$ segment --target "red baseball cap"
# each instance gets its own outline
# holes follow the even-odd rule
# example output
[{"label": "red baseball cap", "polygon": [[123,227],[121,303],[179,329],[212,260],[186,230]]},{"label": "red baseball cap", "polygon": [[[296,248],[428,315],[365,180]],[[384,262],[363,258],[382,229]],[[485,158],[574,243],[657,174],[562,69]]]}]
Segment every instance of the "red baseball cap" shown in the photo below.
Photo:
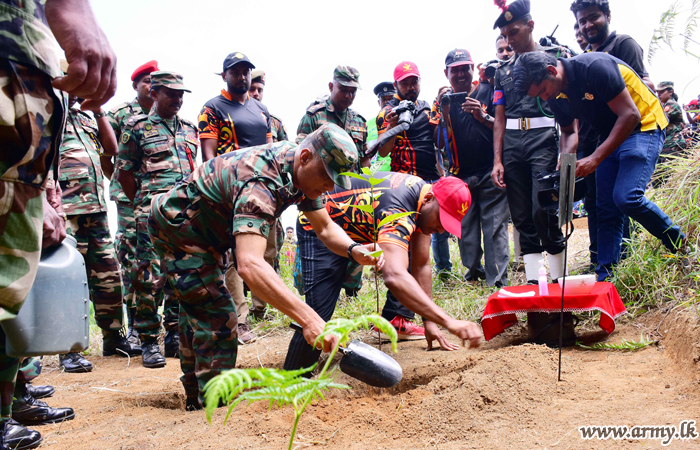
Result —
[{"label": "red baseball cap", "polygon": [[691,100],[688,104],[688,106],[693,106],[697,107],[698,105],[698,100],[696,99]]},{"label": "red baseball cap", "polygon": [[432,191],[436,198],[440,207],[440,220],[445,230],[451,234],[461,238],[461,223],[471,204],[471,195],[468,187],[466,183],[455,177],[445,177],[433,184]]},{"label": "red baseball cap", "polygon": [[399,63],[394,70],[394,81],[397,82],[409,77],[414,76],[420,78],[420,74],[418,69],[415,63],[408,61],[404,61]]},{"label": "red baseball cap", "polygon": [[131,82],[141,75],[145,74],[149,74],[155,71],[159,71],[158,63],[156,60],[152,60],[138,67],[133,73],[131,77]]}]

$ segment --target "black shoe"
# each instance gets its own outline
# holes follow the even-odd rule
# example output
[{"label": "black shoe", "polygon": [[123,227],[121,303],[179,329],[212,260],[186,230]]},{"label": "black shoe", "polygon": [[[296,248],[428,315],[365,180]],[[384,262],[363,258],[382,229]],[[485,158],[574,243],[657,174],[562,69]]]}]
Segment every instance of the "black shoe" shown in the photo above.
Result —
[{"label": "black shoe", "polygon": [[40,433],[34,430],[29,429],[21,425],[16,420],[11,419],[4,421],[2,429],[0,436],[0,450],[26,450],[35,448],[39,446],[43,440]]},{"label": "black shoe", "polygon": [[114,355],[125,356],[135,356],[140,355],[142,351],[140,346],[134,346],[128,341],[123,329],[116,330],[111,330],[103,332],[103,356],[110,356]]},{"label": "black shoe", "polygon": [[14,401],[12,408],[12,418],[23,425],[41,425],[60,422],[68,420],[72,420],[75,416],[73,408],[54,408],[49,406],[44,402],[35,399],[27,393],[20,399]]},{"label": "black shoe", "polygon": [[128,325],[127,340],[132,346],[136,346],[140,347],[141,344],[138,333],[134,328],[136,308],[128,308]]},{"label": "black shoe", "polygon": [[200,403],[198,398],[194,398],[194,399],[187,398],[186,401],[186,411],[198,411],[203,409],[203,407]]},{"label": "black shoe", "polygon": [[144,367],[151,368],[158,368],[166,366],[166,361],[160,350],[160,349],[156,340],[152,340],[142,343],[142,349],[143,363]]},{"label": "black shoe", "polygon": [[164,353],[165,357],[179,358],[179,332],[176,330],[170,330],[166,332],[164,340]]},{"label": "black shoe", "polygon": [[52,396],[55,392],[54,387],[45,385],[34,386],[29,383],[26,383],[26,387],[27,391],[33,398],[38,399],[44,398]]},{"label": "black shoe", "polygon": [[68,353],[64,355],[59,355],[59,367],[66,372],[73,373],[82,373],[91,372],[94,366],[79,353]]}]

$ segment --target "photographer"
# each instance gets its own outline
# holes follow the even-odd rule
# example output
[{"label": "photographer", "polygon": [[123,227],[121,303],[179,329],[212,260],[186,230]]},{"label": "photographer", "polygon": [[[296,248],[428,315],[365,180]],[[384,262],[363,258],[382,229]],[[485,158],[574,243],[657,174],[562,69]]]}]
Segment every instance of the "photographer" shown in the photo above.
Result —
[{"label": "photographer", "polygon": [[[509,257],[508,232],[507,228],[509,215],[507,199],[505,191],[496,187],[491,180],[491,172],[493,168],[493,122],[494,106],[492,101],[494,89],[488,82],[472,82],[474,65],[469,52],[461,48],[449,52],[445,60],[445,75],[451,86],[442,88],[434,102],[431,113],[431,123],[438,126],[436,145],[440,148],[446,147],[450,162],[449,173],[465,182],[469,187],[472,197],[471,207],[463,219],[459,244],[462,263],[467,269],[464,279],[468,281],[486,280],[490,286],[508,285],[507,273]],[[484,246],[482,251],[481,242],[482,230],[484,237]],[[485,265],[480,264],[483,255],[485,260]],[[490,70],[495,73],[495,67]]]}]

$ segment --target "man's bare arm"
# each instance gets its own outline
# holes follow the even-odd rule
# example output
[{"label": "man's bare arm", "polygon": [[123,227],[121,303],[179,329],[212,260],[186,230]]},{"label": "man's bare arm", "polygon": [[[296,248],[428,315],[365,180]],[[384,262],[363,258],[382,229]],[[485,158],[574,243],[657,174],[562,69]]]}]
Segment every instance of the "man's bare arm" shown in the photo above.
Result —
[{"label": "man's bare arm", "polygon": [[202,152],[202,158],[203,162],[210,160],[217,156],[217,149],[218,141],[215,139],[208,138],[200,139]]}]

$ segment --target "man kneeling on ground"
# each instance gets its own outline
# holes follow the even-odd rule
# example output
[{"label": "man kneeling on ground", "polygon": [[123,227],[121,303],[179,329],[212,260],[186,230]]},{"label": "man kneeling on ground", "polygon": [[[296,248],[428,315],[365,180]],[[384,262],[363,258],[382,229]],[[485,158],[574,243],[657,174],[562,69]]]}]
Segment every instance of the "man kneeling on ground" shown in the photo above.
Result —
[{"label": "man kneeling on ground", "polygon": [[[334,184],[350,187],[348,178],[339,174],[352,169],[359,159],[356,147],[347,133],[335,125],[327,124],[313,132],[298,146],[286,141],[278,143],[252,147],[218,156],[199,167],[181,184],[154,199],[148,227],[156,250],[167,265],[168,278],[180,305],[180,358],[188,409],[201,409],[203,388],[209,380],[223,371],[235,367],[237,352],[237,315],[233,301],[224,281],[225,255],[228,248],[233,248],[239,274],[256,295],[289,316],[303,327],[305,340],[312,345],[325,326],[325,321],[291,291],[264,259],[268,233],[274,232],[273,223],[289,205],[298,204],[300,211],[310,210],[309,219],[323,243],[335,253],[346,256],[350,254],[360,264],[381,266],[384,260],[371,257],[331,220],[324,208],[324,193],[333,189]],[[323,349],[328,352],[337,341],[334,336],[324,339]]]},{"label": "man kneeling on ground", "polygon": [[[444,178],[432,185],[415,176],[399,173],[380,173],[374,177],[387,177],[375,189],[374,213],[377,220],[395,213],[412,212],[416,213],[382,225],[378,232],[378,243],[382,245],[385,261],[383,272],[385,285],[402,304],[392,305],[389,296],[382,315],[389,321],[401,312],[396,307],[410,310],[423,316],[428,349],[432,349],[432,341],[437,340],[441,347],[447,350],[456,350],[458,346],[446,340],[436,325],[441,325],[464,341],[468,339],[473,346],[478,346],[482,335],[480,328],[474,323],[454,319],[432,301],[432,276],[430,264],[431,234],[447,231],[460,237],[462,219],[470,206],[471,198],[466,183],[454,177]],[[308,223],[304,226],[298,224],[298,238],[304,283],[306,303],[326,321],[331,318],[343,283],[347,265],[351,262],[347,255],[334,254],[321,243]],[[371,243],[374,232],[373,222],[369,214],[351,206],[372,204],[369,182],[353,178],[350,189],[337,187],[328,196],[325,212],[357,242]],[[307,343],[302,336],[294,334],[290,343],[284,369],[293,370],[311,366],[319,360],[320,352]],[[314,213],[304,212],[312,226]]]}]

